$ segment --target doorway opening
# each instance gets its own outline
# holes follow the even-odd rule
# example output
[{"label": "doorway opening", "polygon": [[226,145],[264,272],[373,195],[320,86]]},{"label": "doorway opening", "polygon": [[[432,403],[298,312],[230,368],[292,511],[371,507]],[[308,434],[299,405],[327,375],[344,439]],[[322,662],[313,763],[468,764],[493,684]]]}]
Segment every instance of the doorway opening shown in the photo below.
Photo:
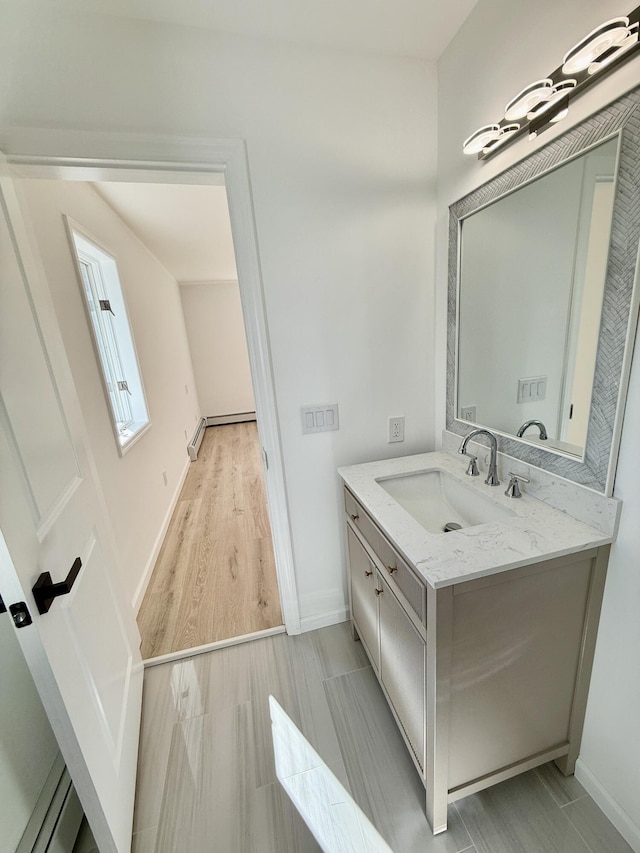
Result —
[{"label": "doorway opening", "polygon": [[178,286],[199,417],[192,435],[185,429],[185,450],[192,458],[183,484],[174,497],[174,509],[138,613],[143,661],[163,658],[284,628],[263,473],[263,460],[225,183],[213,186],[124,182],[95,182],[91,187],[171,275]]},{"label": "doorway opening", "polygon": [[[165,641],[172,623],[179,646],[144,642],[143,658],[156,657],[242,640],[258,631],[299,633],[299,622],[282,463],[252,207],[244,149],[240,156],[225,143],[211,160],[223,161],[204,170],[201,149],[197,165],[142,160],[136,169],[129,157],[126,171],[119,157],[110,163],[103,160],[98,167],[67,159],[62,168],[57,157],[25,158],[16,169],[18,177],[88,182],[170,272],[178,255],[190,258],[185,269],[172,274],[179,284],[185,313],[195,297],[234,303],[235,319],[225,325],[225,360],[204,357],[197,370],[198,356],[193,354],[194,371],[212,378],[211,364],[222,365],[228,388],[238,392],[238,363],[244,361],[248,378],[250,402],[223,400],[217,408],[204,401],[198,412],[206,422],[205,440],[180,489],[176,489],[174,515],[166,518],[166,543],[155,551],[158,565],[169,556],[171,583],[153,581],[149,566],[132,599],[136,610],[146,597],[154,604],[142,607],[140,621],[144,634],[150,612],[155,609]],[[152,212],[150,229],[157,228],[163,253],[149,244],[132,219],[140,220],[142,203],[131,196],[134,188],[168,194],[166,209],[187,213],[192,206],[170,198],[183,191],[217,194],[222,199],[217,212],[198,210],[180,233],[168,240],[157,221],[162,205],[145,203]],[[233,600],[208,565],[220,565],[242,592]],[[177,575],[172,534],[176,534],[193,586]],[[233,324],[242,328],[243,359],[235,358],[227,336]],[[204,523],[203,535],[191,537],[196,547],[186,545],[182,521],[186,514],[195,532],[197,517]],[[202,248],[218,256],[223,269],[205,270],[198,266]],[[217,589],[214,599],[226,618],[218,620],[205,604],[203,590]],[[184,431],[185,461],[196,425]],[[224,449],[229,450],[229,471],[222,473],[220,463]],[[205,625],[196,626],[196,610],[206,611]],[[243,608],[252,601],[257,618],[248,618]],[[206,503],[214,495],[232,502],[222,511],[223,502]],[[216,218],[223,209],[227,222],[221,229]],[[211,526],[217,516],[223,526],[214,533]],[[189,311],[201,320],[205,314],[192,306]],[[209,340],[219,344],[223,337],[219,330]],[[202,379],[194,381],[194,389],[200,397]],[[239,521],[244,521],[244,537],[238,538]],[[188,341],[195,351],[202,343]],[[193,491],[208,492],[207,500]],[[180,504],[191,501],[189,512]],[[195,501],[199,501],[201,512],[195,512]],[[232,269],[224,268],[230,257]]]}]

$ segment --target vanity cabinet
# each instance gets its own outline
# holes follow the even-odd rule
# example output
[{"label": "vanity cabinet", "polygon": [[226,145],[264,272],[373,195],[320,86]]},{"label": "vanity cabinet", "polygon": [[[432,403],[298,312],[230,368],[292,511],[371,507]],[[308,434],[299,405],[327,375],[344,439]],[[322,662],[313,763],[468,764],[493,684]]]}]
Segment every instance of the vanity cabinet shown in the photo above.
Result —
[{"label": "vanity cabinet", "polygon": [[[381,684],[418,771],[424,779],[425,752],[425,630],[409,601],[395,581],[398,576],[403,580],[420,612],[424,614],[425,585],[415,577],[404,561],[368,517],[363,509],[351,503],[354,499],[349,494],[347,506],[348,516],[347,536],[350,570],[350,598],[354,636],[360,638]],[[367,532],[366,539],[360,528]]]},{"label": "vanity cabinet", "polygon": [[361,639],[426,789],[426,812],[435,834],[447,828],[447,804],[553,759],[567,776],[573,772],[579,749],[609,548],[605,545],[434,588],[407,559],[346,487],[345,500],[350,577],[350,598],[354,636]]}]

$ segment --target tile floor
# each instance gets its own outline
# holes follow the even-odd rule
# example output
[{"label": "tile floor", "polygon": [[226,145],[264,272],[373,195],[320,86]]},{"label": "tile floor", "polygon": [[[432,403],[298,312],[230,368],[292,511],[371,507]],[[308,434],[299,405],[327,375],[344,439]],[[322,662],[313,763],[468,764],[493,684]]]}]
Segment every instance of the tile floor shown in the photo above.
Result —
[{"label": "tile floor", "polygon": [[306,853],[320,850],[275,778],[267,696],[273,694],[396,853],[463,853],[629,853],[631,849],[573,777],[566,779],[550,764],[450,805],[448,832],[433,838],[424,814],[424,791],[361,646],[352,641],[347,623],[293,637],[279,635],[146,669],[133,850],[137,853]]}]

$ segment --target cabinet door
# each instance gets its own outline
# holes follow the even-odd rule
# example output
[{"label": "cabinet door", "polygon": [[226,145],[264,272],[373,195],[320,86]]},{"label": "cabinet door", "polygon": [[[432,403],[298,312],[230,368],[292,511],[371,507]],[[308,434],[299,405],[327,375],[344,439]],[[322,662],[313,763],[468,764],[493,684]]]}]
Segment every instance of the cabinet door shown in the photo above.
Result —
[{"label": "cabinet door", "polygon": [[386,583],[379,581],[378,588],[383,590],[379,597],[380,667],[380,677],[420,767],[424,772],[425,716],[425,642],[415,628]]},{"label": "cabinet door", "polygon": [[366,552],[351,529],[347,526],[347,532],[350,568],[351,600],[352,618],[370,659],[375,669],[379,671],[378,616],[377,611],[376,580],[377,573]]}]

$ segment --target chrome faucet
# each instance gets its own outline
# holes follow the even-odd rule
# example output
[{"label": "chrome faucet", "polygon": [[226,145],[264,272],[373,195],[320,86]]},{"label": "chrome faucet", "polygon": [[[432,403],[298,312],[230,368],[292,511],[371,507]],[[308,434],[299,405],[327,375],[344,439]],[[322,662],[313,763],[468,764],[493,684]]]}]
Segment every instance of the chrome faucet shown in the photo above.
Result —
[{"label": "chrome faucet", "polygon": [[517,431],[517,437],[522,437],[527,429],[532,426],[536,426],[539,431],[539,438],[542,440],[547,440],[548,436],[547,431],[545,425],[541,421],[537,420],[529,420],[524,423]]},{"label": "chrome faucet", "polygon": [[[474,429],[463,439],[458,452],[463,455],[472,455],[467,453],[467,446],[469,441],[479,435],[486,435],[489,440],[491,453],[488,474],[484,482],[489,485],[494,486],[501,485],[497,475],[497,452],[498,448],[496,436],[487,429]],[[468,469],[467,473],[470,473]]]}]

